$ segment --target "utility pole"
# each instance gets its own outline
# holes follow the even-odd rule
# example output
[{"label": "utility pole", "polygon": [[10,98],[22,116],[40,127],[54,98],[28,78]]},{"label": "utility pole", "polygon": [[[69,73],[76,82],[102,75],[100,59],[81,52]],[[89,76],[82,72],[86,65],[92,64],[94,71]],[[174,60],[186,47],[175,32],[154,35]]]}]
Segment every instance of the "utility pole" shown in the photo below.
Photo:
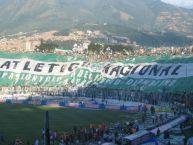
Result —
[{"label": "utility pole", "polygon": [[45,118],[44,131],[45,131],[44,136],[44,145],[50,145],[50,140],[49,127],[49,114],[47,110],[45,114]]}]

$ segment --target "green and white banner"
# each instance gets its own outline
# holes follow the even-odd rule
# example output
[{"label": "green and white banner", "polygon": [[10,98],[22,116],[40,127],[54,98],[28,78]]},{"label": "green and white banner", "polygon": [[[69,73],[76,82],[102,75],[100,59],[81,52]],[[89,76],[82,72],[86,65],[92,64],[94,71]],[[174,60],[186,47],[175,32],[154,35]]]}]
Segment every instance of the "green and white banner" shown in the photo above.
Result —
[{"label": "green and white banner", "polygon": [[94,84],[99,87],[105,88],[120,89],[140,90],[149,91],[159,91],[163,90],[170,91],[192,91],[193,83],[193,59],[190,57],[161,57],[163,56],[155,57],[138,57],[120,61],[115,62],[100,62],[90,63],[83,59],[76,57],[64,56],[53,54],[11,54],[2,52],[0,55],[0,86],[5,86],[9,87],[16,86],[31,86],[62,87],[68,85],[76,87],[86,87]]}]

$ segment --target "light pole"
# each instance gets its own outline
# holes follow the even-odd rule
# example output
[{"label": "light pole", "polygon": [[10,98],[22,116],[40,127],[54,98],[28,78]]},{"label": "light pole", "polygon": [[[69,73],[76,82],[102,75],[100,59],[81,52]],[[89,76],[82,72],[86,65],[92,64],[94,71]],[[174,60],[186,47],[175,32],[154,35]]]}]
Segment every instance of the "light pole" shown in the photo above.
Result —
[{"label": "light pole", "polygon": [[45,116],[44,130],[45,131],[44,138],[44,145],[50,145],[50,140],[49,127],[49,115],[48,111],[46,111]]},{"label": "light pole", "polygon": [[[187,113],[187,108],[188,110],[187,105],[188,101],[187,94],[187,89],[186,87],[185,100],[185,109]],[[188,84],[187,71],[187,63],[186,66],[186,84]]]}]

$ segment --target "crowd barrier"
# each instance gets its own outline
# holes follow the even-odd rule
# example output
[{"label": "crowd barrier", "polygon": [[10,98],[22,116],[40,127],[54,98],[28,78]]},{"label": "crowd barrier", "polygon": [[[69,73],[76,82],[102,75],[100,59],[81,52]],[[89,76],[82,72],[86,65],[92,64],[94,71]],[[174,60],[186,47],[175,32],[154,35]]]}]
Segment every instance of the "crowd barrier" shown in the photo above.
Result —
[{"label": "crowd barrier", "polygon": [[79,108],[96,109],[101,109],[99,110],[106,109],[118,110],[127,111],[138,111],[138,106],[135,104],[133,107],[130,103],[130,105],[126,105],[114,104],[116,103],[112,104],[109,103],[107,104],[95,101],[75,102],[66,101],[48,100],[16,100],[7,99],[3,101],[5,102],[3,103],[10,104],[15,104],[32,105],[39,105],[46,106],[44,105],[51,106],[66,107],[75,108]]},{"label": "crowd barrier", "polygon": [[114,103],[113,105],[109,104],[99,103],[95,101],[93,102],[94,101],[84,103],[80,102],[76,103],[71,103],[62,101],[57,104],[61,107],[70,107],[81,108],[96,109],[111,109],[116,110],[131,111],[138,111],[138,106],[129,106],[121,105],[120,107],[120,104],[115,105]]}]

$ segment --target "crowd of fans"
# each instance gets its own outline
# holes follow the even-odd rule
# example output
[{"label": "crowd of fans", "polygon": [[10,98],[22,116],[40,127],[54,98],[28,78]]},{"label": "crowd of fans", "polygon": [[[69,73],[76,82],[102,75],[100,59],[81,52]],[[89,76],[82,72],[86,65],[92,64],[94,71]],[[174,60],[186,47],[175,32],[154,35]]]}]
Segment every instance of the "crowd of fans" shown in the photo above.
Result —
[{"label": "crowd of fans", "polygon": [[108,52],[100,54],[95,54],[79,53],[75,53],[74,55],[85,58],[90,62],[104,61],[122,60],[127,59],[129,57],[146,56],[164,56],[177,56],[182,55],[192,56],[193,54],[193,46],[191,47],[180,47],[176,48],[172,47],[154,48],[149,49],[147,48],[143,48],[135,49],[134,51],[130,52],[125,51],[119,52],[114,52],[108,53]]},{"label": "crowd of fans", "polygon": [[[74,126],[71,132],[63,132],[51,131],[51,129],[49,133],[50,135],[50,141],[51,145],[92,145],[96,145],[100,144],[104,142],[113,142],[119,145],[121,144],[121,140],[123,136],[127,135],[132,134],[139,130],[139,125],[135,122],[126,122],[122,123],[118,122],[110,125],[101,124],[99,125],[90,124],[90,126],[88,127],[80,127]],[[23,144],[30,145],[39,145],[43,144],[44,140],[45,131],[43,128],[42,132],[42,136],[38,138],[38,136],[32,144],[28,140],[26,144],[21,138],[17,138],[13,143],[10,143],[10,145],[25,145]]]},{"label": "crowd of fans", "polygon": [[147,56],[181,56],[185,55],[188,56],[192,56],[193,54],[193,46],[190,46],[186,47],[169,47],[151,48],[146,48],[142,47],[136,48],[132,51],[118,51],[120,52],[107,51],[103,53],[97,53],[89,54],[85,51],[86,52],[66,52],[65,55],[67,55],[72,56],[72,55],[77,57],[78,58],[84,58],[90,62],[107,61],[111,61],[122,60],[126,59],[130,57]]}]

